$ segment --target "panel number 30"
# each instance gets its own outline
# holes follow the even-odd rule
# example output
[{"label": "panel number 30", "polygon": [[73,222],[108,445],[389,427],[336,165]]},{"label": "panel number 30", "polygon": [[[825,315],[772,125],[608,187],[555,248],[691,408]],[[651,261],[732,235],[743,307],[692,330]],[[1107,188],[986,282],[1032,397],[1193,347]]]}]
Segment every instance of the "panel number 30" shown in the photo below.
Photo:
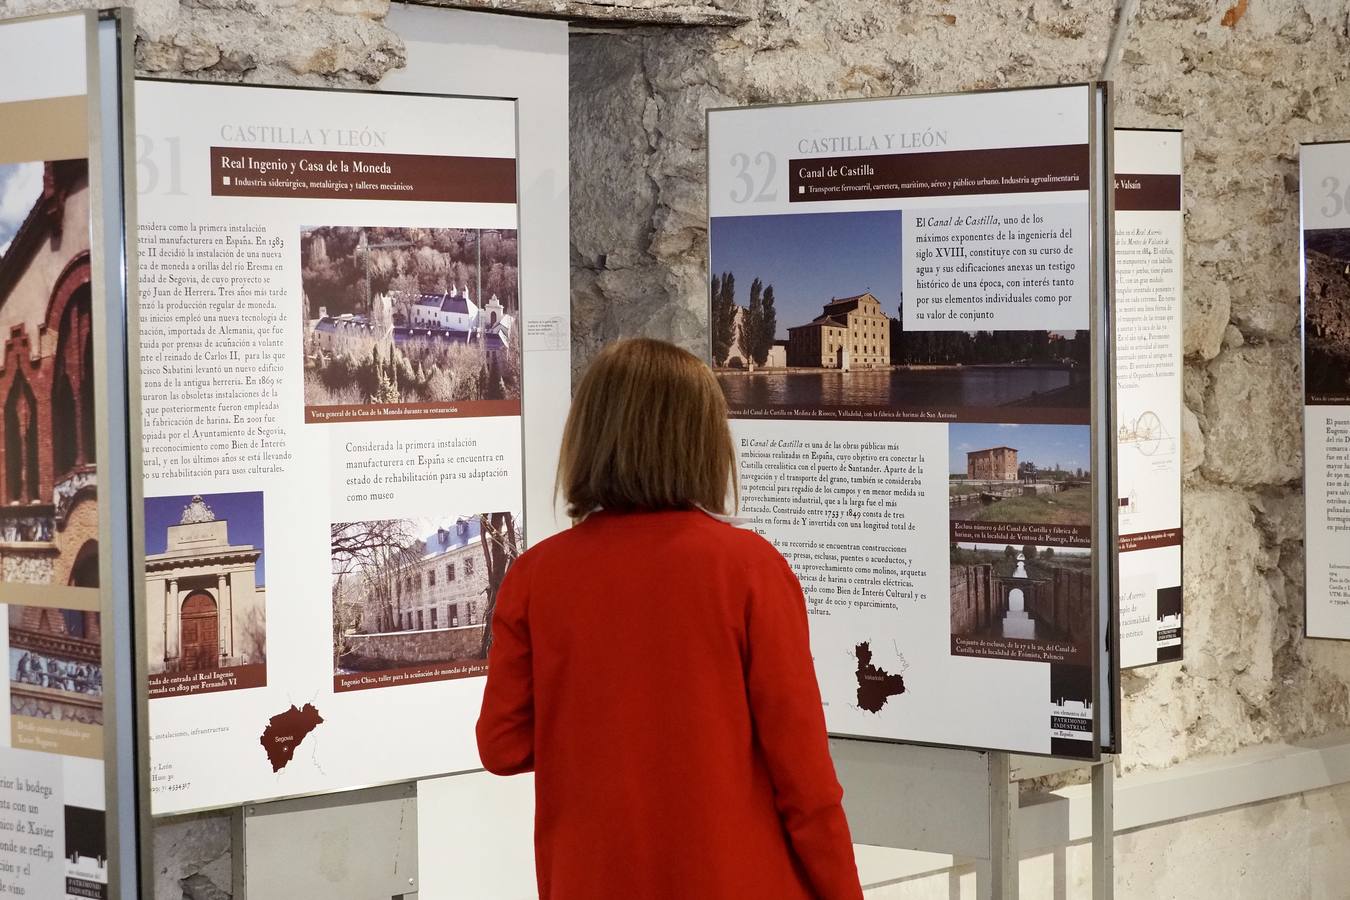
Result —
[{"label": "panel number 30", "polygon": [[760,151],[752,157],[748,154],[739,152],[732,155],[730,162],[734,172],[733,178],[734,186],[729,195],[733,203],[742,204],[748,202],[772,202],[777,200],[778,195],[774,183],[777,166],[776,157],[767,151]]},{"label": "panel number 30", "polygon": [[1340,179],[1334,176],[1329,176],[1323,179],[1322,185],[1326,192],[1325,199],[1326,201],[1322,208],[1322,214],[1328,218],[1334,218],[1345,213],[1350,213],[1350,186],[1342,187]]}]

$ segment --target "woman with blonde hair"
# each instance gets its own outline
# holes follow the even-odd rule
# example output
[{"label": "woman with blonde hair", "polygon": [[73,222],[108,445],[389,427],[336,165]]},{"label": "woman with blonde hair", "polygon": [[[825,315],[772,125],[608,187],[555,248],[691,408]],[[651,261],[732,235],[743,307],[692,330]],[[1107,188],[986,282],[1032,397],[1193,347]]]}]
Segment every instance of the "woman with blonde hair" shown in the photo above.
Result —
[{"label": "woman with blonde hair", "polygon": [[766,540],[725,520],[736,501],[735,455],[723,396],[710,370],[691,354],[665,342],[638,338],[615,343],[599,354],[578,386],[563,436],[557,483],[576,526],[535,546],[517,560],[503,583],[493,618],[494,637],[477,737],[484,766],[498,775],[535,771],[537,875],[541,900],[858,900],[862,897],[811,660],[804,595],[785,560]]}]

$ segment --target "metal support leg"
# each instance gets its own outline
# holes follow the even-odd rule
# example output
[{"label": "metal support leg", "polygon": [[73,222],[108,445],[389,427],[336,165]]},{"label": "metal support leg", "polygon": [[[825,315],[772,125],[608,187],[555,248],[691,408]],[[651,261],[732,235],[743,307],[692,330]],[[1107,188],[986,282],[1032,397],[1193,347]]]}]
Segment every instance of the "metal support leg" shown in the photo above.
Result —
[{"label": "metal support leg", "polygon": [[990,860],[977,864],[977,896],[982,900],[1013,900],[1019,896],[1019,878],[1015,823],[1018,806],[1018,786],[1010,781],[1010,756],[1006,753],[989,753],[988,758],[990,817]]},{"label": "metal support leg", "polygon": [[1113,900],[1114,894],[1114,757],[1104,755],[1099,763],[1093,767],[1092,776],[1093,889],[1092,894],[1094,900]]}]

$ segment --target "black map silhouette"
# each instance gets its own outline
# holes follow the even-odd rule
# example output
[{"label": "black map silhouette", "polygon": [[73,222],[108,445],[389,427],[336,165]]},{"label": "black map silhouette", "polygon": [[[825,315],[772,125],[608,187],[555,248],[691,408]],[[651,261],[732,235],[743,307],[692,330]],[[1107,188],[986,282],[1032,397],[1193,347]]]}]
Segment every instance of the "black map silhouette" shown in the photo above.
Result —
[{"label": "black map silhouette", "polygon": [[858,705],[864,710],[876,714],[886,705],[888,698],[902,694],[906,690],[903,676],[888,674],[885,670],[872,665],[872,653],[869,642],[861,642],[854,647],[857,663],[856,675],[858,687],[857,695]]}]

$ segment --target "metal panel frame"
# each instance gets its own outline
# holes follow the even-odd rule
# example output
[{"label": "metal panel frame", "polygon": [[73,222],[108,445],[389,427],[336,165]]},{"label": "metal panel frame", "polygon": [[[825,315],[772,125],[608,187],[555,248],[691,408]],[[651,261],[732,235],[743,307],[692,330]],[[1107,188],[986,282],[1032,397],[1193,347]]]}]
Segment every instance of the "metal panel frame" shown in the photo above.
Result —
[{"label": "metal panel frame", "polygon": [[[1300,391],[1300,421],[1305,427],[1302,447],[1304,454],[1303,470],[1304,474],[1304,491],[1306,491],[1307,449],[1306,418],[1307,410],[1306,366],[1302,363],[1306,358],[1307,334],[1307,313],[1306,302],[1307,280],[1306,247],[1306,228],[1303,198],[1306,187],[1303,163],[1303,149],[1312,146],[1344,146],[1350,152],[1350,140],[1304,141],[1299,146],[1299,281]],[[1350,642],[1350,638],[1342,638],[1330,635],[1315,635],[1308,632],[1308,623],[1309,592],[1306,575],[1303,580],[1302,637],[1306,640],[1318,640]],[[1305,540],[1304,561],[1306,567],[1306,544]],[[1304,523],[1306,529],[1307,515],[1305,510]]]},{"label": "metal panel frame", "polygon": [[134,32],[131,9],[115,9],[89,15],[91,128],[90,171],[95,272],[92,284],[94,319],[98,448],[100,543],[100,581],[103,597],[103,664],[105,679],[104,763],[110,895],[115,898],[149,897],[152,870],[148,794],[149,783],[143,655],[138,627],[144,613],[132,588],[141,566],[141,537],[130,526],[130,508],[139,496],[137,455],[131,450],[140,435],[130,403],[128,314],[136,291],[134,244],[135,198],[129,195],[134,159],[130,84],[134,65]]},{"label": "metal panel frame", "polygon": [[[1111,82],[1095,80],[1054,85],[1034,85],[978,91],[954,91],[881,97],[850,98],[709,108],[705,112],[704,173],[711,168],[710,132],[713,115],[747,110],[853,104],[890,100],[923,99],[1081,87],[1088,88],[1089,202],[1089,327],[1092,335],[1091,370],[1102,381],[1091,402],[1090,419],[1094,491],[1093,591],[1097,601],[1092,607],[1091,633],[1098,636],[1098,650],[1092,654],[1093,753],[1084,757],[1068,757],[1087,764],[1099,761],[1103,752],[1118,752],[1120,723],[1120,679],[1119,656],[1115,649],[1116,631],[1105,624],[1115,620],[1117,608],[1116,588],[1117,584],[1114,449],[1115,360],[1110,309],[1114,285],[1113,96]],[[831,739],[945,748],[994,754],[1003,753],[1036,757],[1053,757],[1051,753],[875,737],[831,732]],[[1102,700],[1109,702],[1109,733],[1102,727]],[[711,260],[711,229],[707,229],[706,254]]]},{"label": "metal panel frame", "polygon": [[[482,100],[512,103],[513,111],[516,181],[516,228],[518,239],[522,223],[520,208],[523,188],[520,169],[520,101],[518,97],[419,91],[362,90],[358,88],[252,83],[218,83],[179,78],[139,77],[128,74],[127,95],[133,99],[137,82],[220,88],[260,89],[362,95],[412,96],[441,99]],[[258,799],[247,799],[227,804],[204,806],[153,814],[148,777],[144,789],[144,803],[147,817],[157,820],[208,812],[236,810],[245,805],[309,799],[404,784],[413,785],[422,780],[482,771],[481,767],[424,773],[416,776],[370,782]],[[133,584],[138,623],[147,623],[144,568],[144,544],[145,524],[142,455],[139,449],[132,453],[132,501],[129,527],[134,537]],[[139,354],[131,353],[127,357],[131,447],[142,448],[141,431],[142,421]],[[142,633],[137,633],[137,672],[142,695],[139,699],[148,728],[141,740],[147,774],[151,763],[148,727],[148,661]],[[524,461],[525,427],[524,400],[527,387],[522,374],[519,436],[522,462],[519,515],[524,546],[529,547]],[[129,293],[127,324],[129,348],[139,348],[139,313],[138,294]],[[129,200],[133,205],[137,196],[133,151],[127,180]],[[131,282],[134,287],[136,254],[133,234],[128,255]],[[523,282],[518,286],[522,321],[526,302]],[[135,130],[129,129],[128,139],[134,143]]]}]

